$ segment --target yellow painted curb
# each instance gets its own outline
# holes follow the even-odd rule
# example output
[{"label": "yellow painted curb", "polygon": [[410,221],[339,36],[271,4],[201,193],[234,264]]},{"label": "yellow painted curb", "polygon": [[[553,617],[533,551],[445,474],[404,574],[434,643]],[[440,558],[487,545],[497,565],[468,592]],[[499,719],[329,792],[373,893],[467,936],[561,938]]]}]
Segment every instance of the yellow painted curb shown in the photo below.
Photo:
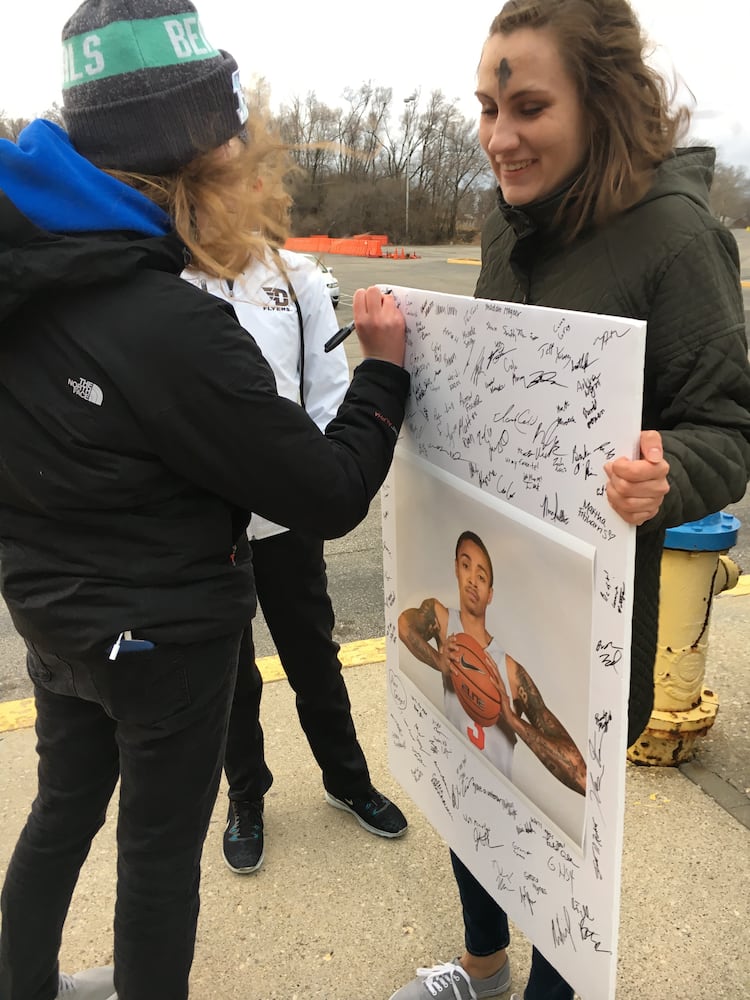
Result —
[{"label": "yellow painted curb", "polygon": [[[381,637],[343,644],[340,649],[339,657],[343,667],[347,667],[385,661],[385,638]],[[265,683],[276,681],[284,678],[285,676],[279,657],[275,655],[259,658],[257,662],[258,667]]]},{"label": "yellow painted curb", "polygon": [[449,258],[446,262],[453,264],[467,264],[472,265],[481,266],[481,261],[476,259],[460,258]]},{"label": "yellow painted curb", "polygon": [[35,713],[34,698],[0,703],[0,733],[19,729],[33,727],[35,720]]},{"label": "yellow painted curb", "polygon": [[[339,655],[343,668],[385,661],[385,637],[350,642],[341,646]],[[0,704],[0,733],[33,727],[35,719],[34,700],[30,698]],[[278,656],[261,657],[257,663],[265,684],[282,679],[285,675]]]}]

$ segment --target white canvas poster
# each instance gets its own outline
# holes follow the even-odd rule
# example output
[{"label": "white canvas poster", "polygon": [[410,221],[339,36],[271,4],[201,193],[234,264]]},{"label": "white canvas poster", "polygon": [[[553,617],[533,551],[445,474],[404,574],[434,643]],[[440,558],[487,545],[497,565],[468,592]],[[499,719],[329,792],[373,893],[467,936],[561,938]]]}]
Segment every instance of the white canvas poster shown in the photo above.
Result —
[{"label": "white canvas poster", "polygon": [[412,376],[411,397],[393,468],[382,493],[389,714],[389,750],[392,772],[465,864],[585,1000],[605,1000],[614,996],[624,785],[635,532],[608,507],[603,463],[621,455],[635,456],[639,438],[645,322],[396,288],[392,290],[407,322],[407,366]]}]

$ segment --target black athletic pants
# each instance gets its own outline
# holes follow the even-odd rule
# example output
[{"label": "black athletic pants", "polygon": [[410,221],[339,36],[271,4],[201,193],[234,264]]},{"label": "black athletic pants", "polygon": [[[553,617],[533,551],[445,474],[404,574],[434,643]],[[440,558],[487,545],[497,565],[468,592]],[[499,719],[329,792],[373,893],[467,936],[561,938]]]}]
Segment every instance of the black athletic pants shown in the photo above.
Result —
[{"label": "black athletic pants", "polygon": [[28,649],[28,670],[35,686],[38,769],[38,793],[9,864],[0,900],[2,923],[0,938],[0,997],[4,1000],[54,1000],[58,992],[58,957],[63,925],[79,874],[120,778],[117,836],[117,897],[114,920],[115,987],[120,1000],[186,1000],[199,910],[200,859],[219,784],[240,637],[239,633],[186,646],[162,645],[150,651],[123,653],[111,662],[105,653],[65,659],[36,647]]},{"label": "black athletic pants", "polygon": [[[366,794],[370,787],[369,769],[356,735],[348,694],[342,677],[337,645],[332,638],[334,615],[328,592],[322,541],[290,531],[251,542],[254,571],[258,599],[285,672],[296,695],[296,705],[301,724],[315,758],[321,769],[324,787],[336,797]],[[248,627],[242,637],[236,686],[231,713],[225,764],[230,800],[259,800],[272,785],[273,776],[265,761],[263,732],[260,722],[262,678],[256,665],[252,629]]]}]

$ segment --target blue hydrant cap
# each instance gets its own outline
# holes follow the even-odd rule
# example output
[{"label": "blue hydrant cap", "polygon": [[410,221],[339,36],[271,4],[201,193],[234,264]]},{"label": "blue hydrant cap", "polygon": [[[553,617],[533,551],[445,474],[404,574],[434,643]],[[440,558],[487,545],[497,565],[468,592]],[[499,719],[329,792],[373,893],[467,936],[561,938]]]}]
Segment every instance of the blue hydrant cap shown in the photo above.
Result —
[{"label": "blue hydrant cap", "polygon": [[710,552],[727,550],[736,544],[740,523],[738,519],[732,515],[719,511],[694,522],[688,522],[676,527],[667,529],[664,543],[664,547],[668,549],[691,551],[706,551]]}]

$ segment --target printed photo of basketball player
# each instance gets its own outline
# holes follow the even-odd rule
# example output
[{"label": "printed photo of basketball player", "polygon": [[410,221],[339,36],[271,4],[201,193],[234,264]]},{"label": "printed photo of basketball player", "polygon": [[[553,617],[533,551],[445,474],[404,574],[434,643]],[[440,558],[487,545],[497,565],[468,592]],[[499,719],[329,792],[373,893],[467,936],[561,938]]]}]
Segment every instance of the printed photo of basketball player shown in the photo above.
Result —
[{"label": "printed photo of basketball player", "polygon": [[458,586],[457,607],[448,607],[435,597],[426,597],[419,606],[403,610],[398,619],[399,637],[415,658],[442,675],[445,717],[503,774],[512,780],[514,748],[520,739],[549,773],[568,788],[581,795],[586,793],[586,766],[584,758],[566,728],[545,703],[542,692],[526,668],[503,649],[502,640],[488,632],[486,614],[493,597],[494,573],[491,557],[483,541],[476,532],[465,530],[459,535],[455,548],[455,575]]}]

